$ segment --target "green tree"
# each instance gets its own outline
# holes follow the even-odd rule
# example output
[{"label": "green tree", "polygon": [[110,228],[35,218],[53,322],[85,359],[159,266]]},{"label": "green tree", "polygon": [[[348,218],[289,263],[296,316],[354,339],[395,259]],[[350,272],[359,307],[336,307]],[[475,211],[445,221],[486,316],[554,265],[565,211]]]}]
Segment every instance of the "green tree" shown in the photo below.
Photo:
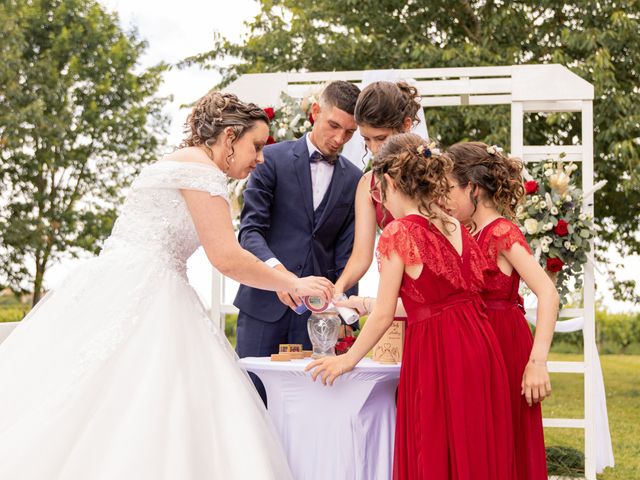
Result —
[{"label": "green tree", "polygon": [[166,129],[166,119],[161,111],[166,100],[156,95],[165,65],[144,70],[137,63],[146,46],[134,32],[125,32],[118,26],[118,18],[93,0],[3,0],[0,4],[0,24],[2,61],[0,65],[0,226],[0,281],[16,291],[32,291],[34,305],[42,294],[44,273],[51,264],[65,254],[76,254],[82,250],[97,251],[103,238],[110,232],[123,189],[144,164],[155,158]]},{"label": "green tree", "polygon": [[[195,64],[221,71],[224,85],[242,74],[264,72],[453,67],[545,63],[560,63],[594,84],[596,93],[594,111],[596,176],[609,182],[596,196],[596,214],[605,229],[600,233],[605,242],[615,242],[627,253],[640,253],[637,212],[640,201],[640,47],[640,1],[587,0],[568,3],[554,0],[497,2],[493,1],[432,0],[261,0],[261,12],[248,24],[249,34],[237,44],[218,35],[211,51],[186,59],[184,65]],[[469,138],[509,145],[509,108],[487,107],[432,108],[425,111],[430,130],[446,145]],[[529,144],[570,143],[575,132],[580,132],[580,118],[565,114],[530,115],[524,128]],[[224,56],[238,59],[234,64],[218,63]],[[633,291],[629,284],[621,284],[620,293]]]}]

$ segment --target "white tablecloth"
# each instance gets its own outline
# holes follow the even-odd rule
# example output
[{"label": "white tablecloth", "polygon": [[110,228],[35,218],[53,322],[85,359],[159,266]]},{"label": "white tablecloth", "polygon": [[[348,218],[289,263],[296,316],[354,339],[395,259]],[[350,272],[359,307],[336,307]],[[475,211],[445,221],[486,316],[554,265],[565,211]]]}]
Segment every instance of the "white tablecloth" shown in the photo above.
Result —
[{"label": "white tablecloth", "polygon": [[240,365],[258,376],[265,386],[269,411],[280,436],[295,480],[382,480],[391,478],[396,411],[395,406],[395,393],[399,379],[400,365],[382,365],[365,357],[354,370],[338,378],[332,386],[324,386],[319,380],[315,383],[311,380],[310,373],[303,371],[310,359],[285,362],[273,362],[268,358],[249,357],[240,360]]}]

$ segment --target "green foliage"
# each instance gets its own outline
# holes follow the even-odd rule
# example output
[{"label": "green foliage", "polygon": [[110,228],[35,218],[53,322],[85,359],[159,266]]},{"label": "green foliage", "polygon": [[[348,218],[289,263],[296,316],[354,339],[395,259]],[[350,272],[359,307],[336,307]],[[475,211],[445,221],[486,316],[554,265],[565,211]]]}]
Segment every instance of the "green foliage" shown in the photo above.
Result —
[{"label": "green foliage", "polygon": [[[640,313],[612,313],[599,309],[596,313],[596,337],[599,353],[604,354],[637,353],[640,349]],[[552,351],[568,353],[573,352],[578,353],[583,351],[583,336],[582,331],[563,333],[555,333]]]},{"label": "green foliage", "polygon": [[[218,35],[211,51],[185,59],[184,65],[197,64],[222,71],[224,85],[244,73],[409,68],[458,67],[539,63],[560,63],[595,85],[596,96],[594,104],[595,166],[597,180],[608,179],[608,184],[596,194],[596,218],[605,227],[600,236],[607,242],[615,242],[627,252],[640,253],[640,245],[635,206],[640,205],[640,91],[637,87],[640,83],[640,1],[588,0],[570,3],[553,0],[534,2],[514,1],[510,2],[423,0],[410,2],[395,0],[260,0],[261,12],[248,24],[249,34],[237,44]],[[508,106],[430,108],[425,113],[431,134],[447,145],[462,140],[482,140],[490,144],[509,145],[510,113]],[[526,141],[530,144],[571,144],[581,130],[579,115],[555,113],[528,115],[525,124]],[[634,295],[633,285],[616,282],[617,294],[628,299]],[[233,57],[236,63],[219,62],[223,57]]]},{"label": "green foliage", "polygon": [[0,323],[5,322],[14,322],[21,321],[29,310],[29,308],[25,306],[15,306],[11,307],[4,307],[0,308]]},{"label": "green foliage", "polygon": [[626,353],[630,346],[635,343],[640,343],[640,314],[631,314],[617,313],[599,312],[597,323],[598,340],[604,353],[610,353],[610,351],[616,351],[615,349],[621,353]]},{"label": "green foliage", "polygon": [[122,32],[116,17],[93,0],[42,0],[34,1],[6,0],[0,4],[0,32],[2,36],[0,71],[0,177],[3,187],[0,193],[0,282],[9,286],[15,291],[34,291],[34,302],[41,295],[43,275],[48,266],[64,253],[75,255],[82,250],[96,252],[112,227],[117,206],[121,200],[122,190],[143,165],[156,157],[167,123],[161,111],[166,99],[156,97],[164,64],[144,71],[137,63],[146,46],[133,32]]}]

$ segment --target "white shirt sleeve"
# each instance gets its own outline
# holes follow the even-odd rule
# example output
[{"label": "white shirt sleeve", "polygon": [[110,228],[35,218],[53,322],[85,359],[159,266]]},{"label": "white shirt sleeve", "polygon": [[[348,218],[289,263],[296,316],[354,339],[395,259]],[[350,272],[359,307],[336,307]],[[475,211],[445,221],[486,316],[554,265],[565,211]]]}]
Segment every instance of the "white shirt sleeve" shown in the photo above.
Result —
[{"label": "white shirt sleeve", "polygon": [[282,264],[277,258],[273,257],[265,261],[264,263],[270,267],[273,268],[277,266]]}]

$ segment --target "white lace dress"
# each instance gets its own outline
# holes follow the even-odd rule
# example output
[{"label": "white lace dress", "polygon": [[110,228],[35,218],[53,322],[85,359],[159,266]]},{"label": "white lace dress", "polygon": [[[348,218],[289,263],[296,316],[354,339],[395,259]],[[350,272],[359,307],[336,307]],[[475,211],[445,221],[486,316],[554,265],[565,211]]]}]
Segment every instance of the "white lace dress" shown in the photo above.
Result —
[{"label": "white lace dress", "polygon": [[284,454],[265,410],[246,373],[237,367],[235,354],[223,334],[211,324],[194,290],[186,282],[186,261],[199,245],[198,235],[179,189],[201,190],[226,198],[226,177],[215,167],[203,164],[162,161],[146,167],[135,181],[103,252],[70,275],[57,290],[50,292],[0,346],[0,480],[120,480],[291,479]]}]

